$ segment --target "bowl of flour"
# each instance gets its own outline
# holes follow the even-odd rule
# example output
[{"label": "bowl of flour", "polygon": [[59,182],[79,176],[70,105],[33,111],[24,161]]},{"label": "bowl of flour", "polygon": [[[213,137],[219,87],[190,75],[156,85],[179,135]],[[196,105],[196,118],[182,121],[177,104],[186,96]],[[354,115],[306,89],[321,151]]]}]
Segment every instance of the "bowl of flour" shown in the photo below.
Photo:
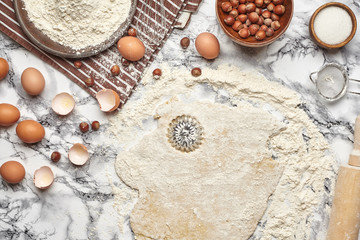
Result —
[{"label": "bowl of flour", "polygon": [[129,26],[136,9],[136,0],[105,0],[103,1],[91,0],[14,0],[14,6],[17,18],[23,30],[32,42],[45,51],[54,55],[67,58],[78,58],[92,56],[108,48],[116,42],[125,32]]}]

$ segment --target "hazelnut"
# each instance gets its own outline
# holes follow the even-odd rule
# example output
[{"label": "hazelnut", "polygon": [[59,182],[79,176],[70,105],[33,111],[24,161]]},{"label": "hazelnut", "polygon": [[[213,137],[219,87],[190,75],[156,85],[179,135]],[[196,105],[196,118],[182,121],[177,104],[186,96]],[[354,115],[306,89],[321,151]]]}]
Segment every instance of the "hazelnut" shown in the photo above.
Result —
[{"label": "hazelnut", "polygon": [[93,86],[95,83],[93,78],[88,78],[84,80],[85,85],[89,87]]},{"label": "hazelnut", "polygon": [[271,29],[272,27],[275,31],[278,30],[281,26],[281,25],[279,21],[275,21],[271,23]]},{"label": "hazelnut", "polygon": [[260,30],[262,30],[266,32],[268,28],[269,27],[265,25],[261,25],[260,28]]},{"label": "hazelnut", "polygon": [[201,75],[201,73],[202,73],[200,68],[193,68],[191,71],[192,76],[197,77]]},{"label": "hazelnut", "polygon": [[240,22],[245,23],[247,19],[247,15],[243,14],[239,15],[237,18]]},{"label": "hazelnut", "polygon": [[262,15],[262,9],[260,8],[256,8],[255,11],[259,16]]},{"label": "hazelnut", "polygon": [[240,21],[235,21],[233,25],[232,24],[232,28],[233,30],[238,32],[241,28],[242,24]]},{"label": "hazelnut", "polygon": [[244,4],[240,4],[238,8],[239,15],[240,14],[245,14],[246,12],[246,5]]},{"label": "hazelnut", "polygon": [[181,39],[180,44],[183,49],[189,48],[188,47],[190,44],[190,39],[187,37],[185,37]]},{"label": "hazelnut", "polygon": [[271,3],[272,0],[264,0],[264,4],[266,4],[266,5]]},{"label": "hazelnut", "polygon": [[55,151],[51,154],[51,156],[50,157],[53,162],[58,162],[60,159],[61,158],[61,154],[59,152]]},{"label": "hazelnut", "polygon": [[266,26],[270,27],[273,21],[270,19],[266,19],[265,18],[264,23]]},{"label": "hazelnut", "polygon": [[239,36],[242,38],[248,38],[250,35],[250,31],[246,28],[244,28],[239,31]]},{"label": "hazelnut", "polygon": [[225,12],[230,12],[232,10],[232,6],[230,2],[223,2],[221,5],[222,10]]},{"label": "hazelnut", "polygon": [[274,21],[279,21],[280,17],[277,15],[273,13],[271,15],[271,19]]},{"label": "hazelnut", "polygon": [[162,75],[162,73],[161,69],[157,68],[153,71],[153,75],[154,79],[159,79]]},{"label": "hazelnut", "polygon": [[235,18],[233,16],[229,15],[227,15],[224,19],[225,24],[227,24],[229,26],[233,25],[235,21]]},{"label": "hazelnut", "polygon": [[261,15],[259,18],[259,21],[256,23],[259,25],[263,25],[264,23],[264,19]]},{"label": "hazelnut", "polygon": [[113,65],[110,70],[112,75],[115,76],[119,75],[120,73],[120,69],[118,65]]},{"label": "hazelnut", "polygon": [[259,16],[256,12],[252,12],[248,14],[248,17],[252,24],[253,23],[257,23],[259,20]]},{"label": "hazelnut", "polygon": [[74,67],[78,69],[81,68],[82,64],[82,62],[80,61],[74,61]]},{"label": "hazelnut", "polygon": [[276,5],[273,11],[275,14],[279,15],[283,15],[285,13],[285,9],[284,5]]},{"label": "hazelnut", "polygon": [[230,2],[233,8],[237,8],[239,5],[239,0],[230,0]]},{"label": "hazelnut", "polygon": [[276,5],[283,4],[284,0],[272,0],[272,2]]},{"label": "hazelnut", "polygon": [[248,3],[254,3],[256,1],[254,0],[247,0]]},{"label": "hazelnut", "polygon": [[247,0],[239,0],[239,3],[242,4],[246,3]]},{"label": "hazelnut", "polygon": [[253,3],[248,3],[246,6],[246,12],[249,13],[254,12],[256,9],[256,5]]},{"label": "hazelnut", "polygon": [[250,26],[251,24],[251,22],[248,18],[245,23],[246,26]]},{"label": "hazelnut", "polygon": [[126,59],[123,57],[121,59],[121,64],[126,67],[130,65],[130,62]]},{"label": "hazelnut", "polygon": [[274,30],[272,28],[268,28],[266,31],[266,35],[267,37],[271,37],[274,33]]},{"label": "hazelnut", "polygon": [[256,0],[254,1],[257,8],[258,6],[259,8],[263,6],[264,2],[263,0]]},{"label": "hazelnut", "polygon": [[229,15],[233,16],[235,18],[239,15],[238,10],[234,8],[235,9],[232,9],[229,13]]},{"label": "hazelnut", "polygon": [[100,123],[97,121],[93,121],[91,125],[92,129],[92,130],[96,131],[99,130],[100,126]]},{"label": "hazelnut", "polygon": [[266,38],[266,34],[265,31],[261,30],[260,30],[256,32],[255,36],[256,40],[260,41],[265,39]]},{"label": "hazelnut", "polygon": [[271,16],[271,12],[267,10],[266,10],[262,12],[262,16],[266,19],[270,18]]},{"label": "hazelnut", "polygon": [[269,3],[267,6],[267,10],[272,11],[274,10],[275,6],[273,3]]},{"label": "hazelnut", "polygon": [[81,122],[79,125],[79,127],[82,133],[83,132],[84,133],[88,131],[89,129],[89,124],[85,122]]},{"label": "hazelnut", "polygon": [[133,28],[129,28],[128,31],[128,35],[131,36],[136,37],[137,33],[136,35],[136,30]]},{"label": "hazelnut", "polygon": [[253,36],[259,31],[260,27],[259,25],[255,24],[251,24],[249,27],[250,35]]},{"label": "hazelnut", "polygon": [[239,28],[239,30],[244,29],[242,28],[248,29],[248,26],[245,24],[241,24]]}]

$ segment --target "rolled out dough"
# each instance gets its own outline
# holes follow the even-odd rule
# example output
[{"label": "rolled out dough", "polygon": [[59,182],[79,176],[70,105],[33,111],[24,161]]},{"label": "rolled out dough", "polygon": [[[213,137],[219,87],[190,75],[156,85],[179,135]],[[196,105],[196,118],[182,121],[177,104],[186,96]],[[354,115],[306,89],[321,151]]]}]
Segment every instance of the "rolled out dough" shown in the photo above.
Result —
[{"label": "rolled out dough", "polygon": [[[255,108],[246,102],[235,108],[216,103],[205,102],[183,103],[174,99],[158,107],[156,116],[159,120],[157,129],[146,136],[129,151],[124,153],[118,158],[117,171],[124,182],[133,188],[139,190],[139,200],[131,214],[131,226],[135,234],[136,239],[172,239],[176,240],[247,239],[252,235],[267,206],[268,199],[275,189],[282,174],[282,165],[273,160],[269,144],[272,136],[278,134],[285,126],[264,110]],[[184,114],[193,115],[200,123],[204,129],[204,139],[199,149],[189,153],[185,153],[173,148],[169,142],[166,135],[171,120]]]},{"label": "rolled out dough", "polygon": [[[238,239],[261,240],[321,240],[326,238],[326,234],[337,169],[337,164],[329,149],[328,142],[304,110],[309,106],[301,101],[295,92],[278,83],[268,80],[256,72],[245,72],[234,66],[222,65],[215,69],[203,68],[201,77],[193,77],[188,69],[180,68],[171,68],[165,64],[161,66],[163,76],[155,81],[150,70],[142,80],[142,85],[117,115],[111,119],[112,124],[111,131],[115,136],[119,151],[116,167],[117,173],[138,198],[132,196],[122,197],[124,190],[116,188],[114,192],[118,204],[125,206],[118,210],[121,226],[126,223],[129,215],[136,239]],[[182,115],[189,115],[195,117],[204,129],[203,139],[198,149],[188,153],[182,153],[171,146],[166,137],[168,124],[175,118]]]}]

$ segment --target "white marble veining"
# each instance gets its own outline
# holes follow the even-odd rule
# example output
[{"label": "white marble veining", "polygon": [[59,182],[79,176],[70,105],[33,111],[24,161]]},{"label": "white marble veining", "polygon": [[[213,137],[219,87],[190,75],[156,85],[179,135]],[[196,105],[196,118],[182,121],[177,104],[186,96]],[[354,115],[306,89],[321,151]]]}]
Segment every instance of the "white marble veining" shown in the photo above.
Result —
[{"label": "white marble veining", "polygon": [[[116,147],[106,139],[105,129],[110,116],[101,113],[95,100],[60,73],[37,58],[4,35],[0,33],[0,57],[6,58],[10,64],[10,74],[0,84],[0,101],[16,105],[21,113],[21,119],[34,119],[40,121],[46,129],[46,136],[40,143],[31,145],[22,143],[15,134],[15,126],[0,129],[0,166],[4,161],[15,160],[23,163],[26,169],[26,179],[17,185],[10,185],[0,180],[0,239],[133,239],[126,219],[124,232],[120,232],[117,212],[113,209],[114,199],[109,179],[120,189],[125,187],[117,177],[114,170],[114,162],[117,154]],[[347,67],[351,77],[360,79],[360,33],[356,34],[353,40],[344,48],[332,51],[319,48],[310,38],[308,30],[309,19],[317,7],[329,1],[317,0],[309,0],[295,1],[295,12],[291,25],[281,39],[267,47],[256,49],[249,49],[237,45],[224,35],[216,20],[214,0],[204,0],[198,12],[192,16],[191,24],[183,31],[175,30],[169,39],[150,69],[154,69],[162,62],[167,62],[173,66],[186,66],[189,70],[195,67],[215,67],[224,63],[236,65],[243,69],[255,69],[261,72],[270,80],[280,82],[299,93],[304,101],[303,107],[331,144],[332,148],[340,162],[345,163],[352,148],[353,122],[360,111],[357,105],[360,96],[348,94],[342,99],[334,103],[325,102],[317,94],[314,86],[308,78],[310,73],[319,69],[324,63],[335,61]],[[215,61],[206,61],[198,55],[194,47],[194,40],[198,33],[204,31],[212,32],[219,38],[221,45],[221,54]],[[30,66],[39,69],[46,77],[46,86],[44,91],[39,97],[31,97],[24,92],[20,83],[20,77],[23,70]],[[76,109],[69,117],[60,117],[53,113],[50,107],[54,94],[64,91],[73,94],[76,100]],[[75,167],[66,159],[66,152],[72,144],[78,142],[83,143],[88,146],[91,153],[91,160],[84,167]],[[35,188],[32,181],[33,172],[42,165],[49,165],[57,176],[54,185],[46,191],[41,191]],[[82,121],[90,122],[96,119],[102,123],[101,130],[97,132],[91,131],[84,134],[79,131],[78,124]],[[341,1],[349,6],[360,20],[360,4],[354,0]],[[188,36],[193,40],[188,50],[182,50],[178,43],[183,36]],[[53,164],[49,158],[51,151],[60,151],[63,156],[59,163]],[[349,90],[360,90],[360,86],[352,83]]]}]

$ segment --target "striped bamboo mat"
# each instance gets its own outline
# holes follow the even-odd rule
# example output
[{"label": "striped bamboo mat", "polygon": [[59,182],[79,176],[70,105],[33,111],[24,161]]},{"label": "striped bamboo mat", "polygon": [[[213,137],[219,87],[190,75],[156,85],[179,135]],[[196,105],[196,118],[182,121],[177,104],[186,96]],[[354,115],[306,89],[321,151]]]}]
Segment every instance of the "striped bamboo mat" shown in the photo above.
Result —
[{"label": "striped bamboo mat", "polygon": [[[0,30],[34,54],[64,74],[70,79],[88,92],[93,96],[99,91],[104,88],[109,88],[118,92],[121,100],[121,106],[126,103],[132,92],[139,82],[144,71],[154,59],[171,33],[174,27],[185,24],[178,21],[180,15],[184,12],[194,13],[202,0],[138,0],[136,10],[131,26],[137,30],[138,37],[143,41],[146,48],[146,52],[144,58],[137,62],[132,63],[128,66],[121,65],[121,56],[118,51],[116,45],[114,45],[100,54],[90,57],[82,59],[82,67],[78,69],[74,67],[73,60],[57,57],[49,54],[45,52],[32,43],[25,35],[18,24],[14,10],[12,0],[0,0]],[[119,65],[121,70],[119,76],[113,77],[110,72],[110,67],[116,64]],[[95,85],[90,88],[85,85],[84,80],[92,77],[95,81]]]}]

